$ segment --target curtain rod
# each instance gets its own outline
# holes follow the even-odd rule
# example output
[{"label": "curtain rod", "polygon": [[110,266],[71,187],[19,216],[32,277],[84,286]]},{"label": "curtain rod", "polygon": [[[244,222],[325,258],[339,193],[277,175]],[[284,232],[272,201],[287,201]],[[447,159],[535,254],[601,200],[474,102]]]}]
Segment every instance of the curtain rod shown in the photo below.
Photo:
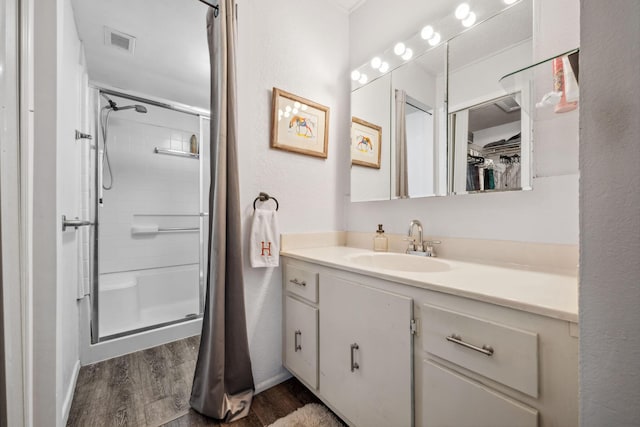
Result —
[{"label": "curtain rod", "polygon": [[197,0],[200,2],[214,9],[214,17],[217,17],[219,13],[219,6],[217,5],[215,5],[206,0]]}]

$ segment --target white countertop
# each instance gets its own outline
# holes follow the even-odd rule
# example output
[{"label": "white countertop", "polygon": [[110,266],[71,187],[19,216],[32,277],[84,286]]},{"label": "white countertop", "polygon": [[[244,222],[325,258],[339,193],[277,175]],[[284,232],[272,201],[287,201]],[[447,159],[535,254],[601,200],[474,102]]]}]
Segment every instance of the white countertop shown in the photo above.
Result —
[{"label": "white countertop", "polygon": [[578,322],[578,284],[575,276],[527,270],[505,266],[488,265],[437,258],[449,265],[450,270],[441,272],[408,272],[360,266],[349,260],[349,257],[360,254],[373,254],[373,251],[341,246],[286,250],[281,252],[282,256],[383,279],[412,286],[469,298],[545,316],[573,322]]}]

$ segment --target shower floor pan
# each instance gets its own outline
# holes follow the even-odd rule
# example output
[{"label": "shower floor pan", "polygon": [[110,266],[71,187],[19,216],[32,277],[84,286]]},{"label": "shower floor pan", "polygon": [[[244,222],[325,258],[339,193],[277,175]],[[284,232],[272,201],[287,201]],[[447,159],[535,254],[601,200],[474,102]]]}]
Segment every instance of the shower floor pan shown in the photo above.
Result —
[{"label": "shower floor pan", "polygon": [[131,331],[186,319],[193,319],[199,315],[199,265],[193,265],[101,274],[99,278],[99,330],[101,338],[114,335],[118,335]]}]

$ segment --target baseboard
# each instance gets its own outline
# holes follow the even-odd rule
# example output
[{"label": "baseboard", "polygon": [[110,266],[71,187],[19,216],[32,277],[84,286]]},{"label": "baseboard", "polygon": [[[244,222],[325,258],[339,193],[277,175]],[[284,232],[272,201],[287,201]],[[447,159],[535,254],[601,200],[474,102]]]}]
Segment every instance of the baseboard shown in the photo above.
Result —
[{"label": "baseboard", "polygon": [[258,394],[274,386],[283,382],[292,377],[292,375],[288,371],[284,370],[277,375],[259,383],[255,387],[255,394]]},{"label": "baseboard", "polygon": [[65,394],[65,398],[62,407],[62,425],[66,425],[67,423],[71,407],[73,401],[74,393],[77,381],[80,368],[80,360],[77,360],[74,366],[71,380],[66,393]]}]

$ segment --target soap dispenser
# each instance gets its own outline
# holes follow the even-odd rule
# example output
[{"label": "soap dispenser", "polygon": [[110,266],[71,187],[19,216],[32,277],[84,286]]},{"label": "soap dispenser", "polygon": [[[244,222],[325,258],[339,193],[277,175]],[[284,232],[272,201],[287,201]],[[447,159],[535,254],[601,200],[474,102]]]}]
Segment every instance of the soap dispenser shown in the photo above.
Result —
[{"label": "soap dispenser", "polygon": [[374,238],[374,243],[373,247],[374,251],[383,252],[388,252],[388,239],[384,232],[382,224],[378,224],[378,229]]}]

